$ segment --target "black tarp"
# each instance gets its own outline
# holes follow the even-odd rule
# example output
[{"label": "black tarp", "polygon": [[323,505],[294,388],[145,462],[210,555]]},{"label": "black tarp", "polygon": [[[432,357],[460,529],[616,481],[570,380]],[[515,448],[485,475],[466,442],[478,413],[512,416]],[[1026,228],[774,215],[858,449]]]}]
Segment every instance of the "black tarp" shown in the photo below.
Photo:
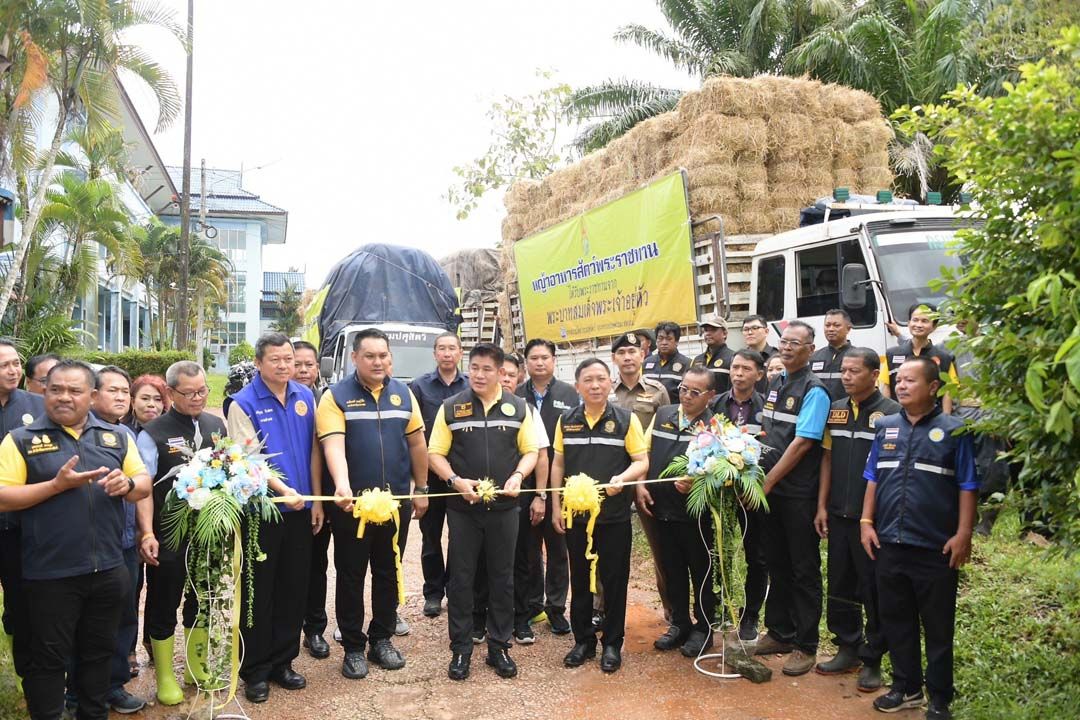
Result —
[{"label": "black tarp", "polygon": [[339,332],[347,325],[358,323],[404,323],[433,326],[456,330],[460,320],[457,297],[449,278],[433,257],[418,249],[380,243],[364,244],[336,264],[328,275],[323,288],[329,288],[319,316],[319,329],[322,348],[331,348]]}]

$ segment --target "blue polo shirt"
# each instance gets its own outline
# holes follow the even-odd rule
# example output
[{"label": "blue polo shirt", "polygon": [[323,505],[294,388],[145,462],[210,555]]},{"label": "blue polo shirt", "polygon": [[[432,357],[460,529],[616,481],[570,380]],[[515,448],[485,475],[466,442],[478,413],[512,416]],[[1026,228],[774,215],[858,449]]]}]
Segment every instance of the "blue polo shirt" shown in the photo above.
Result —
[{"label": "blue polo shirt", "polygon": [[[302,495],[310,495],[312,490],[311,459],[315,435],[315,400],[311,390],[294,381],[288,381],[284,405],[261,379],[261,374],[257,373],[252,381],[231,398],[250,420],[260,440],[266,441],[263,452],[271,456],[267,462],[282,474],[284,483]],[[283,513],[291,510],[285,506],[278,506]],[[305,503],[305,507],[310,507],[310,503]]]}]

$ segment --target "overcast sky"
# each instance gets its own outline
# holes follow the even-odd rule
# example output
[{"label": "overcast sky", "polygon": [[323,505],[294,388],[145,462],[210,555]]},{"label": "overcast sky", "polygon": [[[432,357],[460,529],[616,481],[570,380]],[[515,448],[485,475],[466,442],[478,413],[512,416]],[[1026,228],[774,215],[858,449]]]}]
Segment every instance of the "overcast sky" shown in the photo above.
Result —
[{"label": "overcast sky", "polygon": [[[618,25],[634,22],[658,29],[667,28],[653,0],[547,0],[540,2],[469,0],[373,3],[341,0],[197,0],[192,164],[197,172],[200,157],[211,167],[245,168],[244,186],[289,212],[288,242],[268,250],[265,269],[306,268],[308,287],[318,287],[333,263],[362,243],[378,241],[417,246],[439,257],[457,248],[494,246],[500,239],[501,193],[493,194],[467,221],[458,221],[442,196],[453,179],[452,168],[484,152],[491,132],[484,115],[493,99],[506,95],[522,95],[539,89],[536,68],[554,69],[558,80],[575,87],[619,75],[689,89],[695,82],[642,49],[615,44],[611,37]],[[169,68],[183,93],[184,55],[167,34],[149,31],[132,37]],[[154,140],[166,163],[182,163],[183,119]],[[155,122],[144,92],[131,81],[128,85],[150,128]],[[183,24],[187,0],[163,0]]]}]

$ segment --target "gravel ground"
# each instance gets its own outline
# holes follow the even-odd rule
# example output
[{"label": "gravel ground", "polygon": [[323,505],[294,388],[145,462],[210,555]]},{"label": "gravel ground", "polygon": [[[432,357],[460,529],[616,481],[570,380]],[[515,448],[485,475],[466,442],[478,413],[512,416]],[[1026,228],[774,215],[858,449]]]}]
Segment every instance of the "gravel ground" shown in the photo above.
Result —
[{"label": "gravel ground", "polygon": [[[399,671],[384,671],[373,666],[367,679],[352,681],[339,675],[343,649],[331,640],[331,658],[317,661],[302,650],[293,668],[307,677],[307,689],[289,692],[272,685],[270,701],[261,705],[248,704],[239,690],[240,701],[251,719],[287,718],[352,719],[508,720],[542,718],[561,713],[569,718],[675,719],[719,716],[734,720],[766,718],[817,718],[835,720],[875,717],[870,697],[854,691],[855,675],[828,678],[811,673],[797,679],[781,675],[781,657],[764,660],[774,670],[773,681],[759,686],[742,679],[728,680],[709,678],[695,671],[691,662],[676,652],[660,653],[652,648],[652,641],[665,629],[655,593],[650,560],[635,560],[632,572],[623,669],[612,675],[603,674],[596,663],[570,671],[561,662],[573,640],[552,635],[546,623],[536,626],[537,642],[530,646],[515,646],[510,652],[520,668],[517,679],[501,680],[483,663],[484,647],[474,652],[471,677],[465,682],[448,681],[445,670],[450,659],[445,612],[432,620],[421,615],[420,531],[414,524],[404,561],[408,600],[400,612],[413,629],[409,636],[395,639],[396,646],[406,655],[407,666]],[[154,698],[153,671],[140,645],[141,676],[128,684],[129,691],[147,698]],[[150,705],[138,717],[154,720],[187,718],[188,704],[169,708]],[[327,607],[331,620],[328,641],[334,625],[332,584]]]}]

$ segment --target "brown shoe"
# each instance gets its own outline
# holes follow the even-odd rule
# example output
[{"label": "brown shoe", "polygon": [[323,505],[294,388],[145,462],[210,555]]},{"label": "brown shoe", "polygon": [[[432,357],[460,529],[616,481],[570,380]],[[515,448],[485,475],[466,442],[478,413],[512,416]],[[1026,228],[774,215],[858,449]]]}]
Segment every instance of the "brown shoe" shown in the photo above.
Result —
[{"label": "brown shoe", "polygon": [[767,634],[759,638],[753,650],[753,655],[762,655],[785,654],[792,652],[795,647],[791,644],[780,641]]},{"label": "brown shoe", "polygon": [[816,654],[808,654],[799,649],[795,649],[785,663],[781,671],[786,675],[791,676],[800,676],[807,673],[813,668],[816,663]]}]

